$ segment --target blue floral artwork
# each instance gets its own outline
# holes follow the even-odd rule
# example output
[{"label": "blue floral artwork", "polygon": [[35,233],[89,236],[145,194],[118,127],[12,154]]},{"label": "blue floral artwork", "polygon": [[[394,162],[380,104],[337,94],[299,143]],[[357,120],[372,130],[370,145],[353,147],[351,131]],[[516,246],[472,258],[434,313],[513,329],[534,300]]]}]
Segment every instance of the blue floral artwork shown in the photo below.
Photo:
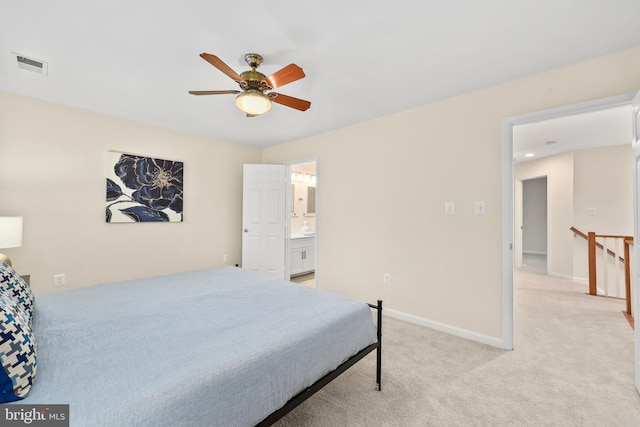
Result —
[{"label": "blue floral artwork", "polygon": [[116,152],[108,152],[107,157],[106,196],[106,222],[181,222],[183,218],[183,162],[166,160]]}]

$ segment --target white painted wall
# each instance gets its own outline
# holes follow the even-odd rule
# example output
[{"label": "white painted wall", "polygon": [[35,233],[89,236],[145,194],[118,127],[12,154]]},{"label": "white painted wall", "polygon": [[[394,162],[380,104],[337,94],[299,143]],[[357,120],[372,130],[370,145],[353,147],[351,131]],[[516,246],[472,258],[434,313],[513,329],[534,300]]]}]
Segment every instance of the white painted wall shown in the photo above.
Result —
[{"label": "white painted wall", "polygon": [[[35,292],[53,292],[53,274],[66,273],[67,288],[202,268],[222,264],[224,254],[230,254],[230,264],[240,263],[241,243],[242,163],[260,163],[260,150],[186,134],[11,94],[0,92],[0,215],[24,216],[24,234],[22,248],[2,250],[13,259],[14,267],[22,274],[31,274],[31,284]],[[137,224],[105,224],[105,156],[108,149],[184,161],[184,222],[168,224],[147,223]]]},{"label": "white painted wall", "polygon": [[[318,269],[323,274],[318,283],[320,288],[368,301],[381,298],[389,308],[426,324],[447,327],[449,331],[493,343],[490,338],[501,337],[502,289],[501,238],[501,127],[503,118],[635,91],[640,87],[640,75],[635,71],[640,65],[640,47],[459,96],[411,110],[264,150],[264,163],[278,163],[316,156],[323,169],[320,199],[323,227],[319,230]],[[572,239],[569,233],[566,239],[549,248],[552,268],[560,275],[572,276]],[[552,194],[560,216],[549,224],[553,232],[566,231],[571,224],[573,196],[559,200],[560,194]],[[564,163],[569,168],[552,171],[551,180],[571,183],[574,178],[569,154]],[[486,201],[488,213],[479,216],[473,213],[473,201]],[[455,202],[455,215],[444,215],[444,201]],[[571,195],[572,185],[568,184],[553,191]],[[383,285],[383,273],[392,274],[392,285]]]}]

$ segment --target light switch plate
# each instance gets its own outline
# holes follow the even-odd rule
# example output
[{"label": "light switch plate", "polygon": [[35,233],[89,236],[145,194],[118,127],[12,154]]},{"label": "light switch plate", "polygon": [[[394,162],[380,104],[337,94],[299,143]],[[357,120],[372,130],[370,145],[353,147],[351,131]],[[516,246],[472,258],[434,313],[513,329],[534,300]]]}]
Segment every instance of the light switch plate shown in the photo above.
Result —
[{"label": "light switch plate", "polygon": [[486,214],[486,202],[482,201],[476,201],[475,204],[475,214]]},{"label": "light switch plate", "polygon": [[444,206],[444,210],[445,214],[454,214],[455,210],[454,203],[452,202],[445,202]]}]

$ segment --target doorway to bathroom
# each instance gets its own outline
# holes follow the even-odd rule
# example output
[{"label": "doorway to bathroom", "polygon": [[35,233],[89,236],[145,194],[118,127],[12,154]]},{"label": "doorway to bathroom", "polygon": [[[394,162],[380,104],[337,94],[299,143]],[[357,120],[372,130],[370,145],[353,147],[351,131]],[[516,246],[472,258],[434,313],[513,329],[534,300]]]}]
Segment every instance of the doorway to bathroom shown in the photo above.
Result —
[{"label": "doorway to bathroom", "polygon": [[317,247],[318,199],[317,159],[290,164],[290,193],[289,197],[290,203],[290,234],[288,243],[289,267],[290,280],[317,289],[317,274],[316,261]]}]

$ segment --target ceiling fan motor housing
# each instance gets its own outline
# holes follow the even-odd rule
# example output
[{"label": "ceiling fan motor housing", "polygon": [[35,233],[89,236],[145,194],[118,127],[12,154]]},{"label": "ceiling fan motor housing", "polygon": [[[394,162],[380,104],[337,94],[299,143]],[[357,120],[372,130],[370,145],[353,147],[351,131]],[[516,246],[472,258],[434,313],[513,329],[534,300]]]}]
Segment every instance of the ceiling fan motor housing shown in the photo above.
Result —
[{"label": "ceiling fan motor housing", "polygon": [[254,53],[249,53],[245,55],[245,60],[248,65],[254,69],[261,65],[263,61],[263,57],[261,55]]},{"label": "ceiling fan motor housing", "polygon": [[239,84],[243,90],[254,89],[261,91],[272,89],[268,84],[266,80],[266,75],[253,69],[251,70],[242,72],[240,75],[244,81]]}]

